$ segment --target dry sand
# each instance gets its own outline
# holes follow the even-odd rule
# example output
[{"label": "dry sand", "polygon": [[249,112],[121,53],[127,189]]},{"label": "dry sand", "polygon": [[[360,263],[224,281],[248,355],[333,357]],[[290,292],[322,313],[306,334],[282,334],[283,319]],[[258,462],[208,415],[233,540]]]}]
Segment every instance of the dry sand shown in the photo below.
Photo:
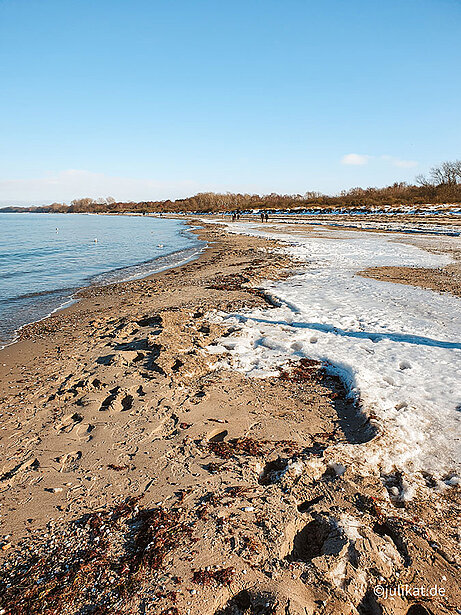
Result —
[{"label": "dry sand", "polygon": [[[271,250],[272,242],[227,234],[213,226],[200,233],[211,243],[199,260],[139,281],[82,291],[79,303],[23,330],[22,340],[0,352],[1,412],[1,553],[3,561],[0,609],[12,614],[150,613],[159,615],[316,614],[388,614],[460,613],[459,490],[455,488],[439,493],[429,490],[425,498],[394,507],[380,481],[326,465],[323,451],[345,441],[359,443],[373,436],[365,418],[346,399],[342,383],[324,375],[320,365],[306,360],[281,370],[280,377],[251,380],[238,373],[212,367],[220,357],[206,353],[206,347],[227,332],[207,321],[206,313],[214,308],[230,311],[271,301],[256,289],[258,280],[286,275],[295,265]],[[394,587],[407,585],[444,588],[444,597],[377,597],[377,585]],[[412,284],[403,271],[375,273]]]}]

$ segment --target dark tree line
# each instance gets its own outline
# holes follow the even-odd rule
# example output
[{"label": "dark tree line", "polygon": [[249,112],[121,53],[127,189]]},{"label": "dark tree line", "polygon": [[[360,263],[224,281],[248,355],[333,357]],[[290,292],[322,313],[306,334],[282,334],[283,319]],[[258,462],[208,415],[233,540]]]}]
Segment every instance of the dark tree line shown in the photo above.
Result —
[{"label": "dark tree line", "polygon": [[347,210],[367,208],[379,209],[387,207],[396,209],[407,206],[419,207],[428,204],[440,204],[461,203],[461,159],[445,163],[431,169],[427,177],[420,175],[415,178],[416,184],[410,184],[399,182],[383,188],[354,188],[344,191],[334,197],[315,192],[306,192],[305,194],[281,195],[275,193],[261,196],[256,194],[203,192],[187,198],[174,200],[131,202],[118,202],[111,197],[95,199],[87,197],[73,200],[70,205],[55,203],[48,206],[22,208],[14,207],[4,208],[0,211],[22,211],[72,213],[135,212],[139,213],[162,212],[197,212],[202,213],[238,211],[257,209],[277,210],[284,209],[334,210],[338,209]]}]

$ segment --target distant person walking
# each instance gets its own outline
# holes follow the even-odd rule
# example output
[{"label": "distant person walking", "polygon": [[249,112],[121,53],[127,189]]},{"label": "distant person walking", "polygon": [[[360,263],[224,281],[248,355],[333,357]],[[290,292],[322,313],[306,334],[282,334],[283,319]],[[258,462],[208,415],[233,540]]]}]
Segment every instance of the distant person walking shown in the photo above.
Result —
[{"label": "distant person walking", "polygon": [[266,212],[264,216],[265,218],[265,222],[268,222],[268,213]]},{"label": "distant person walking", "polygon": [[264,212],[261,212],[261,221],[263,222],[265,221]]}]

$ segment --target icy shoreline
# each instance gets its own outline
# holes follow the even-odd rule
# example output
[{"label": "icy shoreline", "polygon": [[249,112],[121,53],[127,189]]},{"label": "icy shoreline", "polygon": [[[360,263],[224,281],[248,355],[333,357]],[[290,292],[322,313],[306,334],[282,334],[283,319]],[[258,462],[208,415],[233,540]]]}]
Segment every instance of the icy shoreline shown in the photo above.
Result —
[{"label": "icy shoreline", "polygon": [[261,225],[249,223],[225,224],[228,231],[278,240],[283,243],[288,254],[303,263],[303,269],[284,281],[266,283],[265,289],[281,302],[281,307],[231,314],[217,313],[215,319],[238,328],[235,334],[224,339],[222,349],[229,353],[232,366],[252,376],[273,375],[276,367],[288,361],[306,356],[328,363],[342,377],[352,394],[359,396],[367,413],[375,415],[382,435],[363,445],[339,445],[337,462],[362,464],[368,468],[378,468],[383,477],[396,471],[431,474],[441,487],[457,482],[460,471],[459,438],[461,420],[459,390],[461,371],[461,301],[456,297],[410,286],[364,278],[354,274],[368,267],[394,265],[434,268],[451,263],[449,256],[429,253],[415,246],[397,242],[400,236],[375,233],[316,230],[315,235],[283,232],[269,225],[263,229]]}]

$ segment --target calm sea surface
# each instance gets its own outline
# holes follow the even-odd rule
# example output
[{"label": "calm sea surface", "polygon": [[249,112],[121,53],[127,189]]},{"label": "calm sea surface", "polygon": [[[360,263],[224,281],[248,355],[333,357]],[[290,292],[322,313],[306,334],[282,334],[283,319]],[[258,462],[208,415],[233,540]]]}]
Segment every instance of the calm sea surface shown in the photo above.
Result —
[{"label": "calm sea surface", "polygon": [[193,235],[182,221],[161,218],[132,216],[111,216],[76,214],[53,214],[5,213],[0,215],[0,346],[13,340],[17,329],[26,324],[43,318],[55,310],[71,302],[75,290],[86,285],[101,285],[117,281],[139,278],[168,267],[174,266],[198,255],[204,244]]}]

